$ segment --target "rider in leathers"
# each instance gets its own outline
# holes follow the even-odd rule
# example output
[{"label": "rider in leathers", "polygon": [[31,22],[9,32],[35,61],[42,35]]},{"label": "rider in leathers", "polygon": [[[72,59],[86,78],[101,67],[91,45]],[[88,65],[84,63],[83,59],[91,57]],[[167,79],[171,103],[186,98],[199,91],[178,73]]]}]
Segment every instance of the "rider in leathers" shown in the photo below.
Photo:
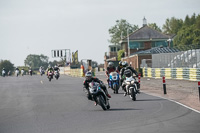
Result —
[{"label": "rider in leathers", "polygon": [[[120,72],[121,78],[122,79],[121,83],[123,83],[123,79],[124,80],[122,77],[124,76],[124,72],[128,70],[130,70],[132,74],[130,75],[135,74],[137,78],[138,76],[138,74],[136,70],[133,70],[135,69],[130,66],[128,66],[128,64],[126,61],[121,64],[124,66],[121,70]],[[125,84],[122,84],[122,89],[125,91],[124,97],[125,96],[127,95],[125,87]],[[139,87],[137,90],[138,93],[140,93]],[[136,81],[137,85],[138,85],[138,84]]]},{"label": "rider in leathers", "polygon": [[[109,95],[105,85],[104,85],[102,81],[97,78],[92,77],[92,73],[89,71],[87,72],[86,72],[85,76],[86,78],[83,84],[85,89],[87,90],[87,96],[88,100],[92,100],[91,93],[90,95],[89,88],[89,83],[93,81],[96,82],[97,82],[101,85],[100,86],[104,91],[107,96],[107,97],[111,98],[111,96]],[[95,104],[96,106],[96,103]]]},{"label": "rider in leathers", "polygon": [[107,69],[105,74],[106,74],[108,85],[109,83],[109,75],[111,72],[115,72],[116,71],[116,67],[115,67],[113,62],[109,62],[108,65]]}]

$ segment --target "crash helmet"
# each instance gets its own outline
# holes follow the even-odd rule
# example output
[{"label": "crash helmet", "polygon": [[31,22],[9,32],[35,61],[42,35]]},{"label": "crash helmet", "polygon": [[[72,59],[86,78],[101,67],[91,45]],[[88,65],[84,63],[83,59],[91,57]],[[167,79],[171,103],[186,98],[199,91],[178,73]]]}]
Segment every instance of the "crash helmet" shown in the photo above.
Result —
[{"label": "crash helmet", "polygon": [[5,70],[5,68],[2,69]]},{"label": "crash helmet", "polygon": [[57,65],[55,65],[54,68],[57,68]]},{"label": "crash helmet", "polygon": [[114,63],[113,62],[109,62],[108,65],[109,67],[113,67],[114,65]]},{"label": "crash helmet", "polygon": [[126,69],[124,72],[124,75],[127,77],[131,77],[132,75],[132,71],[130,69]]},{"label": "crash helmet", "polygon": [[92,74],[89,70],[88,73],[87,71],[85,75],[86,79],[87,80],[91,80],[92,76]]},{"label": "crash helmet", "polygon": [[122,67],[122,61],[120,61],[119,64],[120,67]]},{"label": "crash helmet", "polygon": [[124,67],[128,66],[128,64],[125,60],[123,63],[122,61],[122,66]]}]

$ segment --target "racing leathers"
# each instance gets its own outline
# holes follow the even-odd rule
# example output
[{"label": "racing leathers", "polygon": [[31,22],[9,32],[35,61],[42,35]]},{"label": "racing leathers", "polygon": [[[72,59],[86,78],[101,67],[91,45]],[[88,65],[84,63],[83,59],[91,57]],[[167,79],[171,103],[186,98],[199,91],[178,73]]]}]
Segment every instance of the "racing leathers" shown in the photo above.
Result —
[{"label": "racing leathers", "polygon": [[104,85],[102,81],[97,78],[91,77],[92,78],[88,80],[88,79],[85,80],[83,84],[85,89],[87,90],[87,96],[88,100],[92,100],[91,93],[90,95],[89,88],[89,83],[93,81],[99,83],[101,88],[103,89],[106,95],[110,98],[112,97],[109,95],[105,85]]},{"label": "racing leathers", "polygon": [[107,67],[106,74],[108,85],[109,83],[109,75],[111,72],[115,72],[116,71],[116,67],[114,66],[110,67]]}]

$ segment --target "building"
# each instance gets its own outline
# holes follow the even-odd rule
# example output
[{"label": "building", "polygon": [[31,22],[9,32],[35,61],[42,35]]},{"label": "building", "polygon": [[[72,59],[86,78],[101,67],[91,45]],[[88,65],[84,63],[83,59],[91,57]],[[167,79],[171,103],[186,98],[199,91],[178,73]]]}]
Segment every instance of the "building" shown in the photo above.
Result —
[{"label": "building", "polygon": [[[121,59],[123,60],[121,61],[126,61],[135,68],[140,68],[141,60],[144,59],[150,59],[152,58],[151,54],[141,54],[138,56],[139,54],[134,54],[136,53],[150,49],[158,47],[165,47],[172,48],[173,46],[173,37],[176,35],[167,35],[153,29],[147,26],[147,23],[145,17],[143,20],[143,27],[140,28],[121,40],[120,42],[120,46],[114,45],[110,45],[109,47],[110,49],[109,56],[104,55],[105,65],[106,68],[106,64],[110,61],[117,61],[117,54],[118,48],[120,48],[125,51],[125,57]],[[117,48],[114,47],[117,46]]]},{"label": "building", "polygon": [[[144,59],[152,59],[151,54],[140,54],[140,56],[138,56],[138,55],[140,51],[144,51],[150,49],[158,47],[165,47],[172,48],[173,46],[173,42],[172,40],[175,35],[167,35],[155,30],[151,28],[146,25],[146,20],[144,17],[143,23],[143,27],[142,27],[129,35],[129,36],[125,38],[120,41],[121,47],[125,52],[125,57],[121,59],[123,60],[121,61],[126,61],[135,68],[140,68],[141,60]],[[138,54],[136,54],[137,52]]]}]

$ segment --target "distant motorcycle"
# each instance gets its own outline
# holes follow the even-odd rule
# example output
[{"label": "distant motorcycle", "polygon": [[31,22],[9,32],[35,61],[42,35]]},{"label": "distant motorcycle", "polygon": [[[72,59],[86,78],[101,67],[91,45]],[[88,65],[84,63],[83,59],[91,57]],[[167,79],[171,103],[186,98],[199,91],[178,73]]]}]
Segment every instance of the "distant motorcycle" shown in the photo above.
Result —
[{"label": "distant motorcycle", "polygon": [[53,78],[53,72],[49,71],[48,74],[48,78],[50,82],[51,82],[51,81]]},{"label": "distant motorcycle", "polygon": [[114,92],[114,93],[118,94],[119,87],[120,87],[119,83],[120,79],[119,78],[119,74],[116,72],[111,72],[109,75],[109,86]]},{"label": "distant motorcycle", "polygon": [[29,70],[29,75],[33,76],[32,75],[32,70]]},{"label": "distant motorcycle", "polygon": [[42,70],[44,69],[40,70],[40,75],[43,76],[41,75],[45,74],[44,70]]},{"label": "distant motorcycle", "polygon": [[23,77],[24,73],[24,70],[21,70],[21,74]]},{"label": "distant motorcycle", "polygon": [[134,77],[133,79],[133,76],[130,77],[126,77],[125,81],[124,82],[126,85],[126,89],[127,95],[129,95],[132,100],[135,101],[136,101],[137,91],[138,87],[137,89],[137,83],[136,85],[137,81]]},{"label": "distant motorcycle", "polygon": [[4,78],[6,74],[5,70],[2,70],[2,75]]},{"label": "distant motorcycle", "polygon": [[19,75],[19,70],[15,70],[15,74],[17,78]]},{"label": "distant motorcycle", "polygon": [[97,104],[101,106],[103,110],[111,109],[110,108],[110,106],[108,98],[102,88],[100,87],[99,83],[95,82],[91,82],[90,84],[89,82],[89,91],[92,97],[92,100],[96,102]]},{"label": "distant motorcycle", "polygon": [[58,80],[59,76],[59,72],[57,71],[55,71],[54,74],[56,79]]},{"label": "distant motorcycle", "polygon": [[11,76],[11,72],[9,70],[8,72],[8,76]]}]

